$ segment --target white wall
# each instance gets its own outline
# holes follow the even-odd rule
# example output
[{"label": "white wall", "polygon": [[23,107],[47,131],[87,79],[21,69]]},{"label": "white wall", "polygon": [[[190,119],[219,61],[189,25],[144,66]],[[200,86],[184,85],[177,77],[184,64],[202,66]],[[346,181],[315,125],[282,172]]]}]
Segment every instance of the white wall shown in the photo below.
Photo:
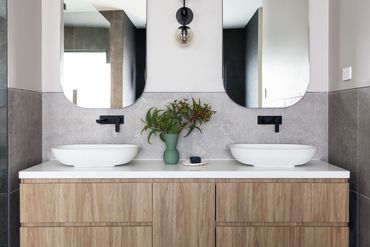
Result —
[{"label": "white wall", "polygon": [[8,83],[10,88],[22,89],[36,91],[41,91],[42,87],[41,66],[42,66],[41,55],[41,48],[42,44],[41,39],[41,35],[42,31],[41,26],[42,22],[41,5],[41,0],[10,0],[8,3]]},{"label": "white wall", "polygon": [[[194,12],[194,19],[190,26],[194,32],[194,43],[188,48],[177,47],[174,36],[176,29],[179,25],[175,18],[175,13],[181,5],[181,0],[156,0],[148,2],[148,23],[147,27],[148,37],[147,83],[145,91],[150,92],[223,92],[222,71],[222,0],[188,0],[188,5]],[[328,56],[329,0],[310,0],[310,59],[311,67],[310,74],[311,80],[309,88],[309,92],[328,92]],[[43,92],[60,92],[61,88],[59,84],[60,14],[60,0],[43,0],[43,32],[42,36],[43,44]]]},{"label": "white wall", "polygon": [[310,38],[310,82],[308,90],[310,92],[327,92],[329,89],[329,0],[309,0]]},{"label": "white wall", "polygon": [[[370,18],[369,12],[370,8],[370,0],[355,0],[351,1],[345,0],[331,0],[330,5],[330,88],[331,91],[370,86],[370,34],[369,30]],[[353,66],[353,79],[350,81],[342,81],[342,69],[348,66]]]},{"label": "white wall", "polygon": [[43,17],[42,26],[42,82],[42,92],[62,92],[60,81],[60,53],[61,47],[60,47],[61,13],[61,0],[42,0],[42,19]]},{"label": "white wall", "polygon": [[145,91],[152,92],[224,92],[222,77],[222,0],[188,0],[187,3],[194,13],[194,19],[190,26],[194,33],[193,44],[187,48],[179,47],[175,41],[175,31],[180,25],[175,18],[175,14],[181,5],[181,1],[177,0],[158,0],[152,1],[148,0],[147,38],[148,44],[148,78]]}]

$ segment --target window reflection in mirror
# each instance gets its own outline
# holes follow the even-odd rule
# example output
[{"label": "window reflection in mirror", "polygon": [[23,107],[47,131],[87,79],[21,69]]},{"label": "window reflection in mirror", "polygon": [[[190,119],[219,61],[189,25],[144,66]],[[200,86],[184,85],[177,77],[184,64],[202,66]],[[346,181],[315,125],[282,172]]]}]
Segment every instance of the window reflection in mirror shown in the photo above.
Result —
[{"label": "window reflection in mirror", "polygon": [[143,93],[145,85],[146,57],[146,0],[64,0],[64,52],[62,62],[63,73],[62,78],[62,87],[67,98],[78,106],[88,108],[114,108],[118,109],[132,105]]},{"label": "window reflection in mirror", "polygon": [[308,0],[224,0],[223,39],[224,86],[227,93],[231,99],[240,105],[250,108],[279,108],[291,106],[296,103],[305,95],[309,82],[309,36],[308,13]]}]

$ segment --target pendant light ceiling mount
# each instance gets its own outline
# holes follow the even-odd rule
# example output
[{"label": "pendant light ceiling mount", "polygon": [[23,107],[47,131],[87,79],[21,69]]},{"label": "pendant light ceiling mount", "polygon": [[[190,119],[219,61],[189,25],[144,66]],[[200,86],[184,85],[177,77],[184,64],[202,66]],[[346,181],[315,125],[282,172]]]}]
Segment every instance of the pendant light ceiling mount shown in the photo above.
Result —
[{"label": "pendant light ceiling mount", "polygon": [[191,9],[185,6],[185,1],[187,0],[183,0],[183,7],[178,10],[176,14],[176,18],[179,23],[180,24],[184,26],[185,26],[191,23],[193,19],[193,13]]}]

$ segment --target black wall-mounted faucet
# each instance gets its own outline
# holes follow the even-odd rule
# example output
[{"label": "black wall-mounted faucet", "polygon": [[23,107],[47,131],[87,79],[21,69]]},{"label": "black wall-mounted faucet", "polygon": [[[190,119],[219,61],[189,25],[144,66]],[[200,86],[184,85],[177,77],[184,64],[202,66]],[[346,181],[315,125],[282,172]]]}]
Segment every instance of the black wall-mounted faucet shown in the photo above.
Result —
[{"label": "black wall-mounted faucet", "polygon": [[282,125],[282,116],[258,116],[258,125],[275,125],[275,133],[279,133],[280,131],[280,130],[279,126]]},{"label": "black wall-mounted faucet", "polygon": [[97,120],[95,121],[99,124],[110,124],[115,125],[115,132],[120,132],[120,125],[123,124],[124,124],[124,116],[99,116],[101,117]]}]

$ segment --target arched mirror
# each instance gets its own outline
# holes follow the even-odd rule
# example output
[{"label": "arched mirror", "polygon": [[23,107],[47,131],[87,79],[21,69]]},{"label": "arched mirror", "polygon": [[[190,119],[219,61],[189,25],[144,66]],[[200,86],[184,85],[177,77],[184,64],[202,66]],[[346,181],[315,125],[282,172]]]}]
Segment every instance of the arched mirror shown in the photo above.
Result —
[{"label": "arched mirror", "polygon": [[63,42],[61,83],[65,96],[76,105],[87,108],[113,108],[118,109],[132,105],[142,94],[145,86],[146,56],[146,0],[64,0],[63,8]]},{"label": "arched mirror", "polygon": [[281,108],[293,105],[299,101],[305,95],[309,82],[309,33],[308,0],[224,0],[223,33],[223,61],[224,87],[230,98],[239,105],[250,108]]}]

